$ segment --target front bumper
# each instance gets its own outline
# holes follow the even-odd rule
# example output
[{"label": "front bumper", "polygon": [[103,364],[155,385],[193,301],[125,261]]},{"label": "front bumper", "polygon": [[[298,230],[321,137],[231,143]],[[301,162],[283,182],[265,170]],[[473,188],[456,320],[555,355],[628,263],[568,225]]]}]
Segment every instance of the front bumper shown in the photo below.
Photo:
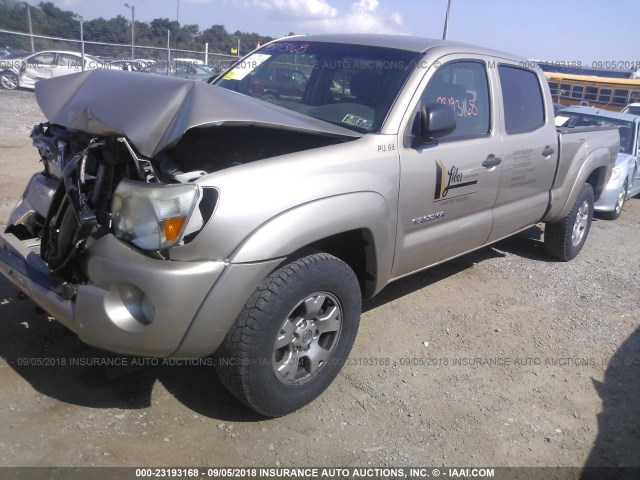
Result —
[{"label": "front bumper", "polygon": [[594,203],[594,210],[600,212],[609,212],[614,211],[618,198],[620,192],[626,178],[626,172],[622,172],[625,173],[620,175],[615,179],[609,181],[598,200]]},{"label": "front bumper", "polygon": [[[21,241],[10,233],[0,234],[0,272],[19,288],[37,304],[74,332],[86,343],[118,353],[153,356],[169,356],[177,350],[197,313],[225,268],[225,263],[212,261],[180,262],[151,259],[109,235],[102,237],[85,252],[85,267],[92,284],[70,286],[55,278],[38,254],[39,245],[32,241]],[[186,357],[190,353],[183,349],[182,353]],[[68,292],[77,290],[75,297]],[[215,323],[215,317],[209,320]]]},{"label": "front bumper", "polygon": [[[36,238],[22,241],[11,233],[0,234],[0,272],[43,309],[79,336],[84,342],[103,349],[119,353],[152,356],[197,357],[211,354],[218,348],[249,297],[258,285],[283,259],[276,259],[234,264],[222,261],[169,261],[150,258],[109,234],[96,241],[81,255],[82,268],[89,280],[88,284],[70,285],[54,275],[40,256],[40,241]],[[10,217],[8,224],[13,227],[22,225],[29,231],[45,218],[59,182],[37,173],[31,179],[22,198]]]}]

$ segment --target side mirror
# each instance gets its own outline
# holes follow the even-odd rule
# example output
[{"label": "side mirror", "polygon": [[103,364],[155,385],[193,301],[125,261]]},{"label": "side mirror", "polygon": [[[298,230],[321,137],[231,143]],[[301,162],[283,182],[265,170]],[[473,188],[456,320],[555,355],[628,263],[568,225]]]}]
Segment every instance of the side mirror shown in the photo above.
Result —
[{"label": "side mirror", "polygon": [[427,138],[437,138],[448,135],[456,129],[456,121],[454,111],[447,105],[436,103],[429,103],[422,108],[421,115],[421,136]]},{"label": "side mirror", "polygon": [[414,142],[420,144],[432,141],[437,138],[445,136],[454,131],[456,127],[456,120],[452,109],[447,105],[436,103],[428,103],[419,111],[418,128]]}]

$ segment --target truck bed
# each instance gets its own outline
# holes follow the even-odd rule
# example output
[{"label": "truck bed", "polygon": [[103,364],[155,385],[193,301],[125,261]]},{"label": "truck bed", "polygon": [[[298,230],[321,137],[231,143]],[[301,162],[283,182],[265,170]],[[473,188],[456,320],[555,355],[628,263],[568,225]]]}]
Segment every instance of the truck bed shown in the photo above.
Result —
[{"label": "truck bed", "polygon": [[[608,181],[619,150],[620,141],[618,129],[613,127],[594,127],[573,128],[563,127],[557,127],[558,147],[558,162],[552,188],[550,192],[550,206],[543,220],[552,222],[564,217],[575,201],[583,184],[587,181],[590,175],[597,175],[594,192],[597,200]],[[599,168],[594,172],[592,167],[599,163],[609,165],[605,168]],[[605,163],[602,159],[609,159]]]}]

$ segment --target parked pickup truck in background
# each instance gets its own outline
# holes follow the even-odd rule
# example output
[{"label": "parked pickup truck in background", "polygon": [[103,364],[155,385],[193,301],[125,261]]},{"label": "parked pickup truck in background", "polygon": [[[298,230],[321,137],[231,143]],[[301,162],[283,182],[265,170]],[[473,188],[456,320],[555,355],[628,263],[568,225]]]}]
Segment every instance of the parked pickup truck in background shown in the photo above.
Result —
[{"label": "parked pickup truck in background", "polygon": [[[37,83],[36,97],[49,123],[36,126],[31,135],[44,163],[44,171],[34,174],[0,238],[0,271],[32,299],[89,344],[119,353],[183,358],[214,355],[217,373],[226,387],[242,402],[266,416],[280,416],[306,405],[328,387],[348,357],[358,329],[362,298],[371,298],[392,281],[492,243],[541,222],[545,222],[544,245],[550,255],[566,262],[577,255],[587,239],[595,202],[608,182],[620,143],[617,128],[555,128],[551,95],[542,72],[507,54],[456,43],[405,36],[357,35],[294,36],[262,46],[210,83],[102,70]],[[253,97],[252,78],[265,69],[295,68],[307,78],[303,92],[268,92],[267,102]]]},{"label": "parked pickup truck in background", "polygon": [[614,220],[620,216],[626,200],[640,193],[640,116],[636,115],[615,112],[589,107],[572,107],[564,110],[556,115],[556,125],[573,128],[588,126],[606,126],[618,128],[620,137],[620,149],[613,170],[612,175],[602,194],[593,208],[604,218]]}]

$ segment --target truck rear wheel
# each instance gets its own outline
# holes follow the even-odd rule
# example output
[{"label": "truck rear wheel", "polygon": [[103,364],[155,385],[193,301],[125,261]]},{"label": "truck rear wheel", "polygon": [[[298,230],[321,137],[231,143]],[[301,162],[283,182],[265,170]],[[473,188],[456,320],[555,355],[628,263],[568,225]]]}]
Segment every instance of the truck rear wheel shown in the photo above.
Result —
[{"label": "truck rear wheel", "polygon": [[544,242],[545,251],[550,255],[562,261],[569,261],[576,257],[581,250],[587,238],[592,220],[594,211],[594,193],[591,184],[585,184],[582,189],[573,207],[567,216],[559,222],[550,222],[545,224]]},{"label": "truck rear wheel", "polygon": [[357,332],[361,311],[361,292],[357,278],[349,266],[337,258],[324,253],[314,253],[291,262],[275,271],[261,283],[250,298],[216,354],[216,371],[221,381],[234,396],[254,410],[266,416],[275,417],[295,411],[318,397],[336,377],[349,354]]}]

